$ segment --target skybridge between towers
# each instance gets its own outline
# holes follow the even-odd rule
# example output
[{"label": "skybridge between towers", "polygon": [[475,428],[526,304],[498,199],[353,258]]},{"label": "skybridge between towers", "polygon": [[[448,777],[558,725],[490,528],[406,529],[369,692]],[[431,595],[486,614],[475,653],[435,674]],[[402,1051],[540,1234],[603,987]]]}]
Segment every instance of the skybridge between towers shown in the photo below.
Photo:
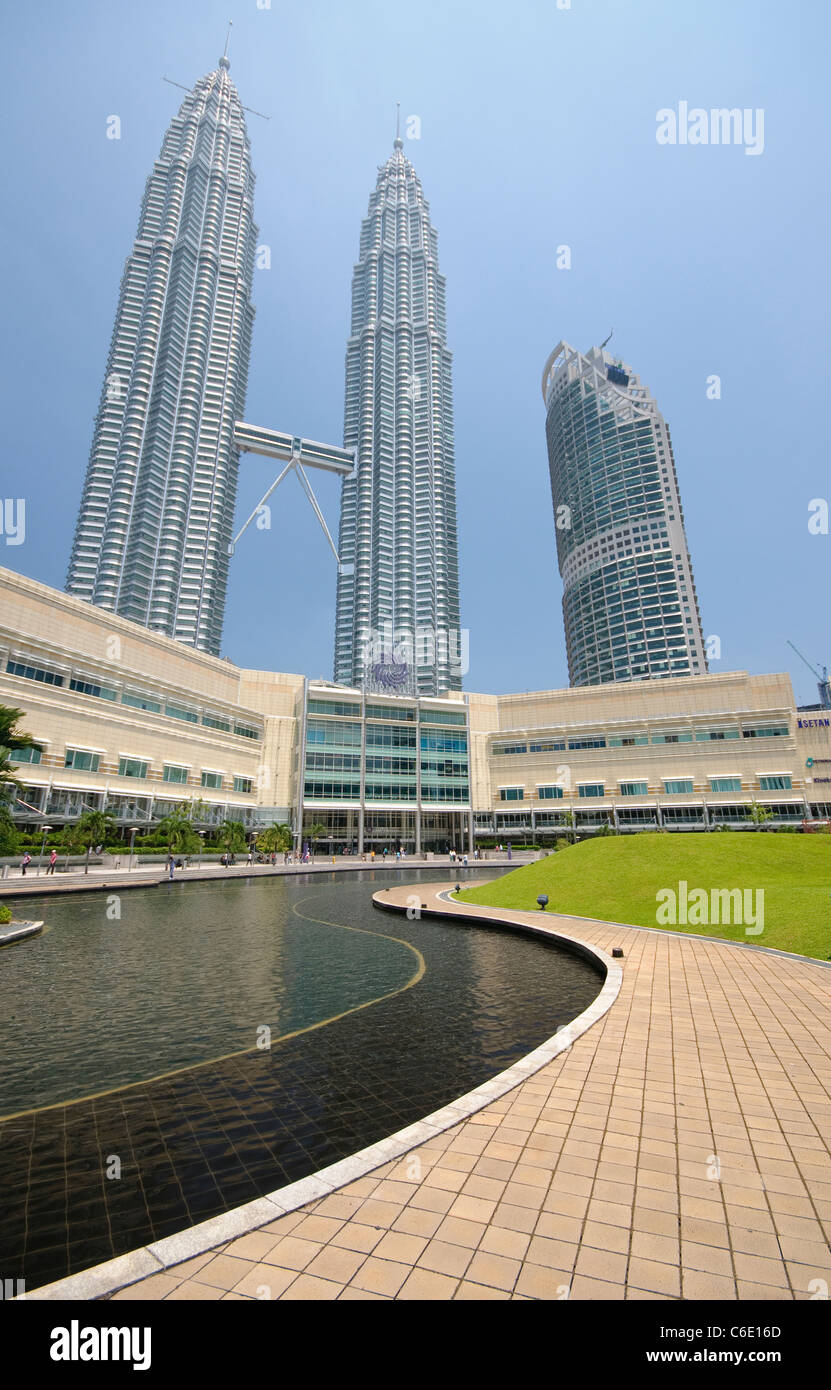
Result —
[{"label": "skybridge between towers", "polygon": [[325,535],[341,574],[351,573],[352,567],[341,563],[338,552],[306,473],[305,468],[314,468],[343,477],[351,476],[355,466],[354,451],[295,436],[288,433],[237,421],[234,428],[234,441],[238,450],[284,461],[286,465],[264,495],[228,547],[228,555],[233,555],[237,544],[248,527],[260,514],[268,499],[287,475],[291,472],[295,472]]}]

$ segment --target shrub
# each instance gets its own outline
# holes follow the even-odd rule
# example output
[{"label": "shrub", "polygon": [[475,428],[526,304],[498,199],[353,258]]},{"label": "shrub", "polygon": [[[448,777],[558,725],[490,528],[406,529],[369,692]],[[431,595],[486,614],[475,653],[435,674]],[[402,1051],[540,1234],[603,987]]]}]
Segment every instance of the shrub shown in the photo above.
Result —
[{"label": "shrub", "polygon": [[12,919],[12,915],[11,911],[7,906],[0,904],[0,925],[8,924]]}]

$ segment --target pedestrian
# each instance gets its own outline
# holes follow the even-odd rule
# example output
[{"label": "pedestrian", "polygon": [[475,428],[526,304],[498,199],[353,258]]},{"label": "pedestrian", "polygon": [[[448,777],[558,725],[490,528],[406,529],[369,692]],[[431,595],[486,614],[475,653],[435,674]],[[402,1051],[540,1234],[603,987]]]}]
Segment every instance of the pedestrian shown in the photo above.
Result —
[{"label": "pedestrian", "polygon": [[174,875],[175,861],[174,856],[170,853],[167,860],[169,880],[173,881]]},{"label": "pedestrian", "polygon": [[220,861],[223,867],[228,867],[228,857],[226,853],[223,853]]},{"label": "pedestrian", "polygon": [[31,856],[27,849],[24,854],[21,863],[21,870],[22,876],[26,876],[26,871],[31,861]]},{"label": "pedestrian", "polygon": [[54,875],[56,863],[58,858],[57,851],[53,848],[50,855],[49,865],[47,869],[47,874]]},{"label": "pedestrian", "polygon": [[468,864],[468,857],[465,853],[463,860],[463,865],[466,867]]}]

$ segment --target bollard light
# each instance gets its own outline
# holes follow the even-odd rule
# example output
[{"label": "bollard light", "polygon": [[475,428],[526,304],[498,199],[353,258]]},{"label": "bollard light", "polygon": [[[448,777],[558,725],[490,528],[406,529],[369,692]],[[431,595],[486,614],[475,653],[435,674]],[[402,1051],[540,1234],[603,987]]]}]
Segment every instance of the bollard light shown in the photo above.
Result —
[{"label": "bollard light", "polygon": [[548,896],[544,894],[540,894],[537,898],[537,902],[540,908],[540,909],[544,911],[548,904],[549,900]]}]

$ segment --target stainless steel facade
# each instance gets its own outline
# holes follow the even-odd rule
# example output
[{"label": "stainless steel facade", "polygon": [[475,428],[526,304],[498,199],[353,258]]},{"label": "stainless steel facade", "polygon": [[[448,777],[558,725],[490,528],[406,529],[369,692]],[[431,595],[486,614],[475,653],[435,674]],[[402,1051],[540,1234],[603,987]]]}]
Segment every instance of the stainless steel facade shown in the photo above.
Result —
[{"label": "stainless steel facade", "polygon": [[201,650],[218,655],[221,641],[238,468],[233,422],[243,418],[253,318],[251,295],[257,231],[253,221],[254,178],[243,110],[223,56],[216,69],[196,83],[170,125],[145,190],[136,239],[126,263],[67,580],[67,592]]},{"label": "stainless steel facade", "polygon": [[403,140],[396,138],[392,155],[380,168],[361,233],[360,258],[353,275],[351,335],[347,346],[344,445],[357,453],[356,472],[342,488],[334,672],[338,684],[361,685],[375,673],[413,695],[436,695],[461,688],[463,666],[460,628],[451,369],[451,355],[446,347],[445,282],[438,269],[437,240],[418,176],[403,152]]}]

